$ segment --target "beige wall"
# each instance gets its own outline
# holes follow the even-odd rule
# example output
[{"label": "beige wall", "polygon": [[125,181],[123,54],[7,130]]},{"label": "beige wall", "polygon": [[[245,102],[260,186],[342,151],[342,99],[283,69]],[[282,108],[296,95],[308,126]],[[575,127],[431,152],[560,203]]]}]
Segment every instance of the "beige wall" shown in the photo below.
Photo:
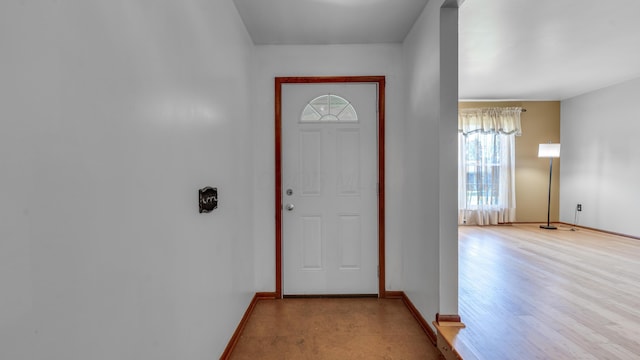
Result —
[{"label": "beige wall", "polygon": [[[547,208],[549,169],[549,160],[537,158],[538,145],[550,141],[554,143],[560,142],[560,101],[508,101],[506,102],[459,102],[459,108],[497,107],[520,106],[528,110],[521,115],[522,129],[522,136],[516,138],[516,216],[517,222],[546,222],[547,216]],[[554,159],[553,164],[552,194],[551,201],[551,221],[558,221],[559,215],[559,171],[560,159]]]}]

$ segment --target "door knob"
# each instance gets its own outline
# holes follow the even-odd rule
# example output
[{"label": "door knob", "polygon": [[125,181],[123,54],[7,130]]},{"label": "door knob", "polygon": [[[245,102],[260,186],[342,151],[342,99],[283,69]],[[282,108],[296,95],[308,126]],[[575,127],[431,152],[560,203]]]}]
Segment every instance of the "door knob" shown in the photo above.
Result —
[{"label": "door knob", "polygon": [[285,208],[287,209],[285,210],[291,211],[296,207],[293,204],[289,203],[290,204],[286,204]]}]

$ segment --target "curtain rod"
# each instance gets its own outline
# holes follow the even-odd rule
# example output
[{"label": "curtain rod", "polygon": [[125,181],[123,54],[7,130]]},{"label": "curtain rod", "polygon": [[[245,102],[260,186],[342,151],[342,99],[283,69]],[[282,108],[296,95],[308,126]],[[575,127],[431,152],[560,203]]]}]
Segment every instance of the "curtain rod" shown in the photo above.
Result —
[{"label": "curtain rod", "polygon": [[527,109],[525,108],[521,108],[521,112],[527,112]]}]

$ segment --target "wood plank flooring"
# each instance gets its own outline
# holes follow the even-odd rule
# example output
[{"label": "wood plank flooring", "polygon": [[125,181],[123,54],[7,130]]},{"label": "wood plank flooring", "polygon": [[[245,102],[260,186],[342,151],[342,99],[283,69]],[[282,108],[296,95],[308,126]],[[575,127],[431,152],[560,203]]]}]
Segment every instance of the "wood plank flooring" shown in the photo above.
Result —
[{"label": "wood plank flooring", "polygon": [[555,230],[543,230],[536,224],[492,227],[459,227],[459,311],[466,328],[460,332],[456,340],[464,345],[463,358],[494,359],[640,359],[640,241],[582,229],[572,232],[568,226]]},{"label": "wood plank flooring", "polygon": [[[460,331],[455,341],[464,360],[541,359],[640,359],[640,241],[583,229],[571,232],[568,226],[555,230],[544,230],[535,225],[516,225],[489,227],[459,227],[459,312],[466,327]],[[438,353],[400,300],[356,299],[288,299],[259,301],[231,358],[241,359],[438,359]]]},{"label": "wood plank flooring", "polygon": [[332,298],[308,299],[259,300],[231,356],[231,360],[252,359],[268,360],[273,359],[324,359],[328,360],[345,359],[378,359],[382,360],[401,359],[418,359],[433,360],[438,359],[438,352],[400,299],[352,298]]}]

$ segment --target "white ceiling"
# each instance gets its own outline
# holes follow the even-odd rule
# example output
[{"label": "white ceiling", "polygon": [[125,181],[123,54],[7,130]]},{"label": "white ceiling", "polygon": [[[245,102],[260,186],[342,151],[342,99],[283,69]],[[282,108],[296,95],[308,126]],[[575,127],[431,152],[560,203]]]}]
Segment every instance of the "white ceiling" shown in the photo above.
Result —
[{"label": "white ceiling", "polygon": [[459,10],[459,95],[461,99],[500,99],[561,100],[640,76],[640,0],[467,0]]},{"label": "white ceiling", "polygon": [[[459,25],[459,95],[461,99],[489,100],[493,99],[560,100],[640,76],[640,0],[466,0],[460,8]],[[340,44],[401,43],[428,0],[233,0],[255,44]]]},{"label": "white ceiling", "polygon": [[270,44],[359,44],[382,43],[401,43],[426,4],[429,0],[233,0],[255,44],[261,45]]}]

